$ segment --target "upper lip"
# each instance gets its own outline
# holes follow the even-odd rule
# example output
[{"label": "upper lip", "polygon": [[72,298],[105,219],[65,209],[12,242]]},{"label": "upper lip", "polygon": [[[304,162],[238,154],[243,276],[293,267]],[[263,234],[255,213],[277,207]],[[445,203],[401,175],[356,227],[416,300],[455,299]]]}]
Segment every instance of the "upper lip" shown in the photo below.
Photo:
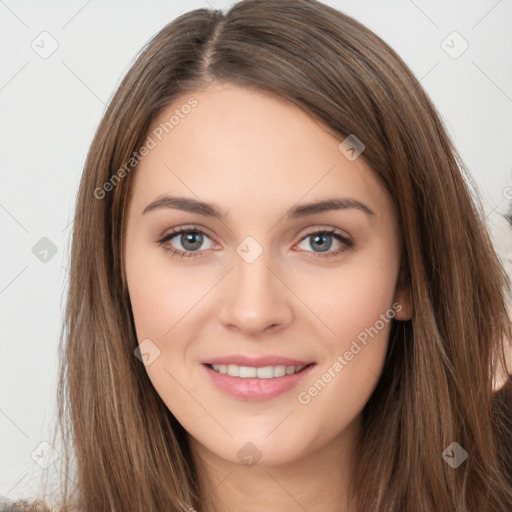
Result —
[{"label": "upper lip", "polygon": [[313,363],[312,361],[305,361],[272,355],[260,356],[260,357],[237,355],[228,356],[213,358],[209,358],[208,360],[202,361],[203,364],[227,365],[232,364],[240,366],[259,367],[282,365],[289,366],[301,366]]}]

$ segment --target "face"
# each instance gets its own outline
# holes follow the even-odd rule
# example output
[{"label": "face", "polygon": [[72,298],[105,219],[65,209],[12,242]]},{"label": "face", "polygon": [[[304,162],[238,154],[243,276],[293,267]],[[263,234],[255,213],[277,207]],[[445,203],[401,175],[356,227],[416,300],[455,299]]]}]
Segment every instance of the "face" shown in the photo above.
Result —
[{"label": "face", "polygon": [[[337,137],[290,102],[264,92],[227,84],[212,84],[206,91],[183,96],[160,115],[149,132],[155,143],[134,173],[125,234],[125,270],[140,349],[147,354],[146,371],[158,394],[190,435],[205,451],[232,463],[242,463],[245,454],[260,458],[260,463],[276,464],[289,462],[336,441],[359,417],[382,371],[392,321],[410,318],[405,295],[396,289],[400,259],[399,228],[391,200],[362,158],[350,159],[338,148],[344,137]],[[225,357],[227,375],[220,374],[206,364]],[[339,200],[339,208],[301,208],[328,200]],[[178,109],[182,114],[167,134],[161,127]],[[198,103],[192,108],[182,108],[192,95]],[[210,206],[193,206],[192,202],[207,202]],[[167,198],[187,198],[188,203]],[[307,366],[297,373],[283,374]]]}]

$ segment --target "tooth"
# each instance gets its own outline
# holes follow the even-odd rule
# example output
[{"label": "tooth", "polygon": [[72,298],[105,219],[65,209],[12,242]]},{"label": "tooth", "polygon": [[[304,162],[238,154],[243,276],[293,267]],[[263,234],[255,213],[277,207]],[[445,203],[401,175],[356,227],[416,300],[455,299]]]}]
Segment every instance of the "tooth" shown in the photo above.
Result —
[{"label": "tooth", "polygon": [[276,377],[281,377],[285,375],[286,375],[286,366],[282,365],[276,365],[273,370],[273,376]]},{"label": "tooth", "polygon": [[257,378],[264,379],[275,378],[300,372],[307,365],[297,366],[298,367],[281,365],[261,367],[259,368],[234,365],[236,364],[222,365],[212,364],[211,366],[213,370],[222,374],[226,374],[234,377],[245,378]]},{"label": "tooth", "polygon": [[274,375],[274,370],[272,366],[265,366],[267,367],[263,367],[257,368],[256,376],[259,378],[263,378],[265,379],[272,378]]},{"label": "tooth", "polygon": [[239,371],[240,367],[237,365],[231,364],[227,366],[227,374],[234,377],[239,377]]},{"label": "tooth", "polygon": [[253,367],[240,366],[239,369],[239,377],[243,378],[247,378],[256,377],[257,375],[257,369]]}]

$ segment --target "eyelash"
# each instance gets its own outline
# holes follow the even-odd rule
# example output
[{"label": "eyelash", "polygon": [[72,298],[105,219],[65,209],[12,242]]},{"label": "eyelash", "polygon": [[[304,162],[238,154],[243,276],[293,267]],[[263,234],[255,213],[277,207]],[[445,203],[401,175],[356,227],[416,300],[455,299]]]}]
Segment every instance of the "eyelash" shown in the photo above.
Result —
[{"label": "eyelash", "polygon": [[[308,257],[312,259],[321,258],[325,258],[337,256],[346,250],[351,249],[354,245],[353,241],[342,235],[334,229],[330,228],[320,228],[306,234],[299,243],[312,236],[318,234],[330,234],[345,246],[335,251],[327,252],[323,254],[319,253],[313,253],[313,255]],[[198,233],[206,236],[210,238],[203,230],[195,226],[189,226],[191,227],[178,228],[165,235],[159,240],[157,242],[158,246],[163,245],[163,244],[184,233]],[[164,250],[169,252],[174,256],[179,256],[187,258],[193,258],[202,257],[203,251],[185,251],[177,250],[173,248],[164,246]]]}]

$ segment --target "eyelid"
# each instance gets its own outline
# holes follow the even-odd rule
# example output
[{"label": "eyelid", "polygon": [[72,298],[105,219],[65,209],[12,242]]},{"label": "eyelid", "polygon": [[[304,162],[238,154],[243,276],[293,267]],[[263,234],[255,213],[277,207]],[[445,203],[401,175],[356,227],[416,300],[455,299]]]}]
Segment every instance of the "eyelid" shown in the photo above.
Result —
[{"label": "eyelid", "polygon": [[310,236],[316,233],[326,233],[339,235],[340,237],[345,239],[348,241],[352,239],[350,235],[339,229],[328,226],[323,226],[325,227],[307,228],[305,234],[302,236],[301,241]]},{"label": "eyelid", "polygon": [[178,234],[184,231],[189,232],[187,231],[193,232],[197,231],[205,234],[211,237],[209,234],[210,231],[206,228],[202,226],[194,224],[186,224],[174,228],[166,229],[162,233],[159,238],[162,238],[172,234]]}]

